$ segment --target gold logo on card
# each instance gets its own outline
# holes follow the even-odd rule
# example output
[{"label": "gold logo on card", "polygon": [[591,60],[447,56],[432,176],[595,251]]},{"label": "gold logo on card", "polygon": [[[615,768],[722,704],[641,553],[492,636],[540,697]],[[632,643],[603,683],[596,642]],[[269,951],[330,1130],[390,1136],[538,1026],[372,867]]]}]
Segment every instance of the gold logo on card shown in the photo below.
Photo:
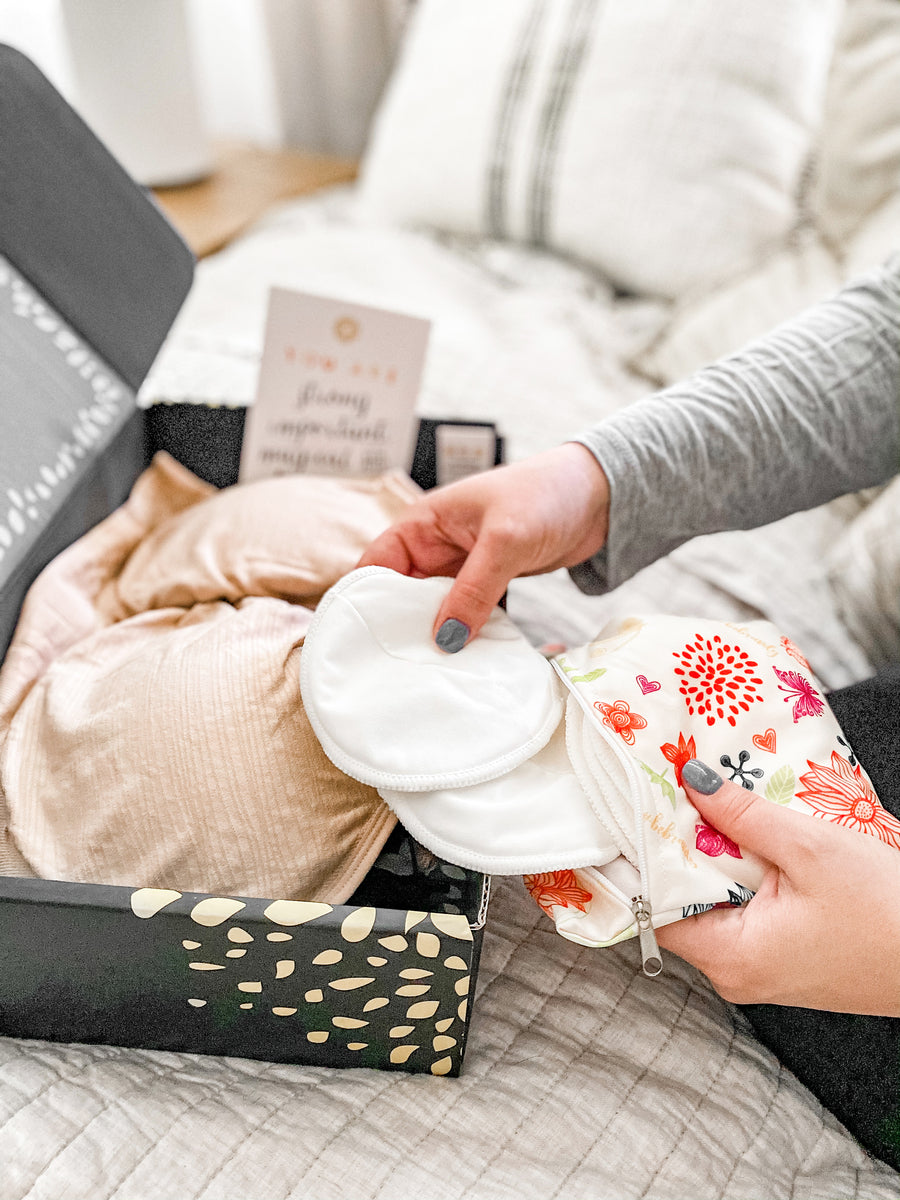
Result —
[{"label": "gold logo on card", "polygon": [[359,330],[359,324],[355,319],[349,316],[345,316],[338,319],[334,325],[334,335],[342,342],[351,342],[358,336]]}]

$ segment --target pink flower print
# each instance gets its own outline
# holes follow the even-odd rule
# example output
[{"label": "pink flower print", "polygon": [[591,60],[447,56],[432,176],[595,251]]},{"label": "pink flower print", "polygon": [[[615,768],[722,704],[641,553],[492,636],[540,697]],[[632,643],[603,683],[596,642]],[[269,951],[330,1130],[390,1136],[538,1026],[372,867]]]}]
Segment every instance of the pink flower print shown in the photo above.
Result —
[{"label": "pink flower print", "polygon": [[595,702],[594,707],[603,714],[603,724],[620,735],[627,745],[635,744],[634,730],[646,728],[647,720],[637,713],[631,712],[629,704],[624,700],[618,700],[611,704],[599,701]]},{"label": "pink flower print", "polygon": [[900,822],[882,806],[867,776],[863,775],[860,764],[852,765],[836,752],[832,752],[830,767],[807,760],[811,771],[801,776],[799,781],[808,790],[795,792],[797,798],[805,801],[817,815],[833,822],[877,837],[888,844],[900,849]]},{"label": "pink flower print", "polygon": [[742,855],[739,848],[735,842],[711,826],[705,823],[695,825],[696,837],[696,848],[710,857],[718,857],[724,853],[732,857],[740,859]]},{"label": "pink flower print", "polygon": [[824,702],[810,681],[796,671],[783,671],[773,665],[772,669],[781,681],[778,686],[780,690],[788,693],[785,697],[785,703],[794,700],[793,715],[793,722],[797,723],[801,717],[821,715],[824,710]]},{"label": "pink flower print", "polygon": [[812,669],[808,661],[793,641],[788,636],[781,636],[780,643],[783,649],[800,664],[803,668],[812,673]]},{"label": "pink flower print", "polygon": [[758,693],[764,682],[756,673],[759,669],[758,663],[736,644],[724,643],[718,634],[709,639],[698,633],[693,641],[687,643],[681,651],[672,653],[680,665],[673,672],[683,680],[679,688],[690,714],[705,717],[708,726],[712,726],[717,720],[724,719],[733,727],[741,710],[748,711],[751,703],[763,700]]}]

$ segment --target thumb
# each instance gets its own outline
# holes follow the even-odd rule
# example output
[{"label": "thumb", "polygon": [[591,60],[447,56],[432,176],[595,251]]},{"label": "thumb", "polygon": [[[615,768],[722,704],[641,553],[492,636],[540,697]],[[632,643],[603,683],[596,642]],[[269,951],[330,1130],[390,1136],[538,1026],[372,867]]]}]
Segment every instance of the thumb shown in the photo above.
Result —
[{"label": "thumb", "polygon": [[438,612],[434,625],[434,637],[438,647],[448,653],[455,653],[462,649],[470,639],[478,634],[505,592],[512,575],[492,552],[490,539],[482,537],[476,542],[458,573]]},{"label": "thumb", "polygon": [[704,819],[719,832],[730,838],[743,848],[762,857],[771,863],[777,863],[782,858],[786,843],[799,836],[802,840],[805,826],[798,828],[796,823],[805,821],[803,815],[773,804],[757,793],[725,780],[714,770],[698,759],[691,759],[682,767],[682,783],[688,798]]},{"label": "thumb", "polygon": [[413,569],[413,556],[404,538],[402,531],[393,525],[387,529],[370,542],[356,564],[356,569],[372,565],[387,567],[401,574],[409,575]]}]

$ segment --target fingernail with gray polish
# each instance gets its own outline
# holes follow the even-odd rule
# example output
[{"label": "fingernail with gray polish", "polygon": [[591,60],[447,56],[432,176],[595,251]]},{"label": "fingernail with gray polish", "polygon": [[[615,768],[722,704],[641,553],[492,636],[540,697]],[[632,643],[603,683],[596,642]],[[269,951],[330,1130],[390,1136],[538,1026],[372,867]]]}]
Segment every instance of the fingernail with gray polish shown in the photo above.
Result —
[{"label": "fingernail with gray polish", "polygon": [[470,629],[466,624],[454,618],[448,618],[440,627],[435,638],[435,642],[440,649],[449,654],[457,653],[464,647],[469,637]]},{"label": "fingernail with gray polish", "polygon": [[711,795],[718,791],[724,782],[721,776],[714,770],[698,759],[691,759],[682,766],[682,780],[695,790],[705,795]]}]

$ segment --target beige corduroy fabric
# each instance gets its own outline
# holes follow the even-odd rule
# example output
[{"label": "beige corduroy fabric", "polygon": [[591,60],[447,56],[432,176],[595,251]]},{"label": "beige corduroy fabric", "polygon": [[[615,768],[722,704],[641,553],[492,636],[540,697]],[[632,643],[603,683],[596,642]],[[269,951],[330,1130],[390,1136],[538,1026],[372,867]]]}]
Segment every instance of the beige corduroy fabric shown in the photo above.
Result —
[{"label": "beige corduroy fabric", "polygon": [[311,612],[308,606],[354,563],[365,544],[415,496],[416,487],[398,475],[367,482],[285,477],[217,493],[162,454],[137,482],[128,503],[56,559],[33,585],[0,677],[0,774],[9,812],[5,870],[80,881],[342,902],[357,888],[396,821],[376,792],[344,775],[327,760],[306,718],[299,691],[300,655]]}]

